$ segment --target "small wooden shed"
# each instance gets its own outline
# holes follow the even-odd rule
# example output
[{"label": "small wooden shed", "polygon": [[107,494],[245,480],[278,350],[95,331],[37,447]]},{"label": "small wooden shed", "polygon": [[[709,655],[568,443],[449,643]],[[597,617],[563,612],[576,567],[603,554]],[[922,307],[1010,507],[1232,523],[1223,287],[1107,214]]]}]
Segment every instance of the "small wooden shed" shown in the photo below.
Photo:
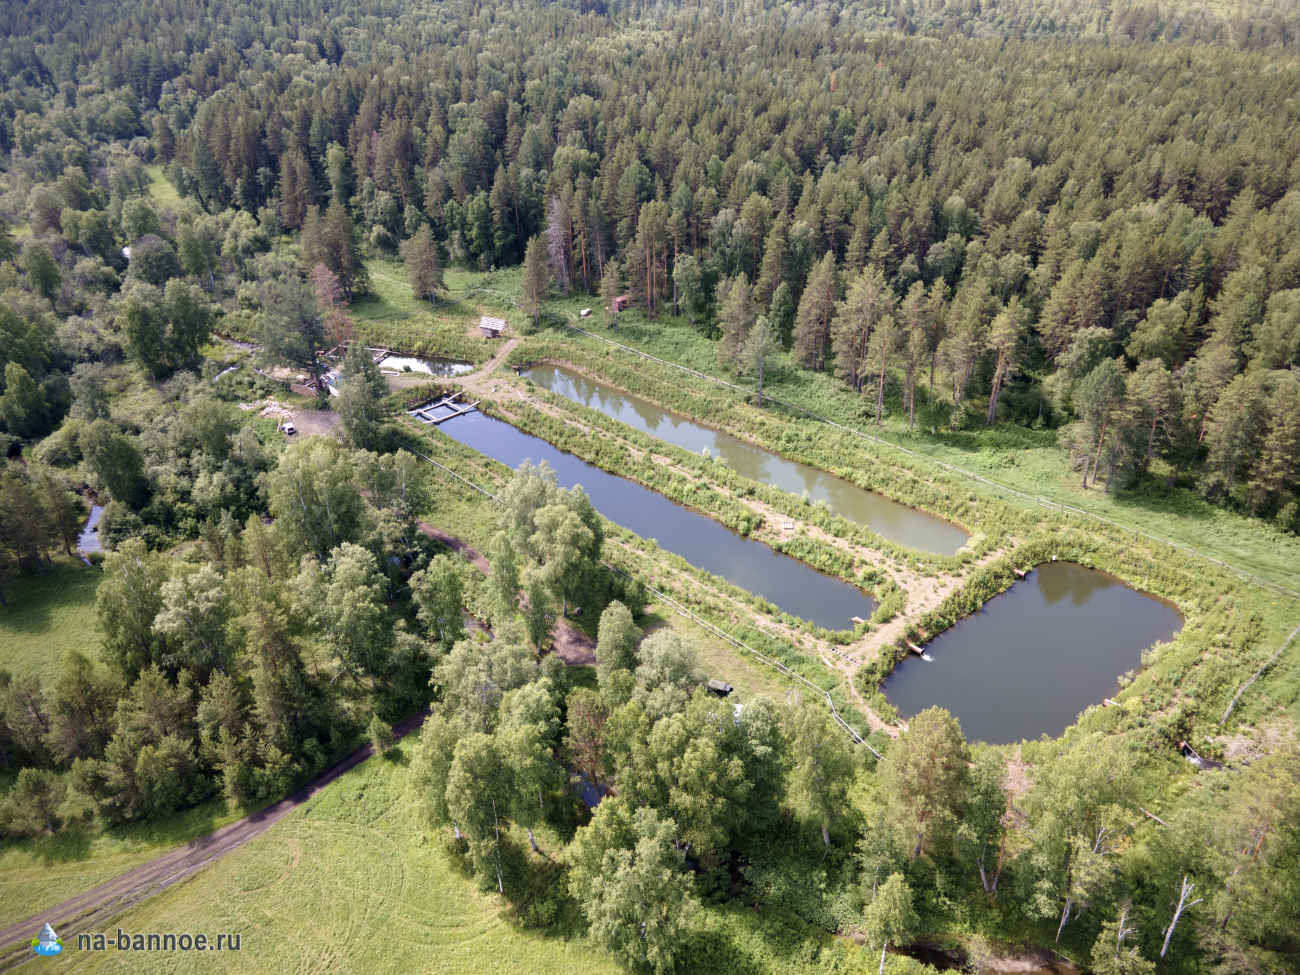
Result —
[{"label": "small wooden shed", "polygon": [[718,679],[709,679],[706,686],[709,692],[721,697],[728,697],[732,692],[734,688],[730,684]]},{"label": "small wooden shed", "polygon": [[479,326],[482,336],[488,338],[499,338],[509,326],[505,320],[488,316],[481,316]]},{"label": "small wooden shed", "polygon": [[631,296],[626,294],[615,297],[612,311],[617,313],[622,311],[629,307],[631,303]]}]

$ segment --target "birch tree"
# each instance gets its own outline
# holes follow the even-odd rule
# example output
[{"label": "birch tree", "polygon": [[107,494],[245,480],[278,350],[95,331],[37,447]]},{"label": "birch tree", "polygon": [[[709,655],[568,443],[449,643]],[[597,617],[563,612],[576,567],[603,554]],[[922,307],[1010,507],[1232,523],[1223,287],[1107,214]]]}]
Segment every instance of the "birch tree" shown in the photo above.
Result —
[{"label": "birch tree", "polygon": [[981,753],[970,770],[969,787],[959,819],[957,834],[958,844],[964,860],[973,862],[984,892],[996,899],[1001,874],[1007,858],[1007,833],[1008,799],[1003,787],[1005,765],[1000,755],[989,750]]},{"label": "birch tree", "polygon": [[576,856],[599,863],[597,869],[575,867],[570,887],[587,916],[593,937],[628,967],[646,967],[658,975],[675,969],[690,925],[700,906],[691,892],[690,880],[681,869],[682,859],[674,844],[675,824],[649,808],[638,808],[612,836],[597,824],[618,815],[615,807],[605,814],[605,807],[617,805],[608,801],[602,803],[592,824],[582,829],[574,842]]},{"label": "birch tree", "polygon": [[1111,883],[1115,867],[1113,855],[1131,824],[1131,795],[1135,774],[1135,762],[1122,739],[1095,733],[1075,743],[1055,758],[1039,765],[1036,784],[1023,801],[1030,844],[1027,863],[1032,890],[1029,910],[1041,917],[1058,917],[1057,940],[1069,922]]},{"label": "birch tree", "polygon": [[468,841],[470,861],[475,874],[482,879],[495,878],[498,892],[504,894],[504,881],[502,873],[502,850],[509,824],[508,813],[511,807],[511,791],[510,772],[492,735],[473,733],[459,740],[448,773],[446,790],[447,806],[450,817],[463,830]]},{"label": "birch tree", "polygon": [[451,824],[457,840],[461,839],[460,824],[453,818],[447,798],[447,786],[456,746],[464,730],[436,711],[425,720],[413,750],[408,773],[408,789],[420,814],[429,826]]},{"label": "birch tree", "polygon": [[1144,958],[1136,945],[1127,945],[1129,938],[1136,934],[1136,929],[1129,920],[1130,907],[1126,905],[1116,920],[1103,925],[1092,950],[1091,960],[1093,975],[1151,975],[1155,970],[1154,963]]},{"label": "birch tree", "polygon": [[887,951],[890,944],[898,944],[909,940],[918,925],[919,920],[913,905],[913,893],[903,874],[894,872],[880,887],[875,896],[865,908],[864,925],[868,941],[882,945],[879,972],[883,975]]},{"label": "birch tree", "polygon": [[855,760],[848,740],[842,731],[832,723],[821,708],[808,702],[802,702],[788,714],[789,729],[787,733],[791,743],[790,798],[796,809],[819,827],[825,848],[829,850],[831,843],[831,829],[846,813],[847,794],[855,768]]},{"label": "birch tree", "polygon": [[560,720],[550,680],[542,678],[506,694],[501,703],[501,715],[495,735],[498,751],[511,777],[511,818],[527,829],[530,845],[536,853],[538,848],[533,829],[544,819],[545,809],[544,795],[558,787],[562,780],[561,771],[555,760]]},{"label": "birch tree", "polygon": [[1184,875],[1181,882],[1179,897],[1170,922],[1166,929],[1159,957],[1164,958],[1167,952],[1174,932],[1181,917],[1185,911],[1202,902],[1203,898],[1189,899],[1195,889],[1195,885],[1189,881],[1188,875]]}]

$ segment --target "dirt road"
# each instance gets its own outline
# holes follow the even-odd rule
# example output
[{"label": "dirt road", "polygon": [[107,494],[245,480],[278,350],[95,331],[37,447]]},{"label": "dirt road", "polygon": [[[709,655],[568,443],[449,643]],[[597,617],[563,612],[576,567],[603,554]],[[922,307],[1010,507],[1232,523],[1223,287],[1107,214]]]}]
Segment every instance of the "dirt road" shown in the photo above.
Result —
[{"label": "dirt road", "polygon": [[493,373],[509,354],[521,342],[519,337],[508,339],[497,352],[478,369],[467,375],[478,378],[485,377]]},{"label": "dirt road", "polygon": [[[100,930],[104,923],[135,904],[187,878],[219,858],[248,842],[318,793],[324,787],[371,756],[373,747],[366,744],[283,800],[109,880],[51,908],[0,929],[0,971],[34,958],[28,944],[46,922],[52,925],[66,942],[80,931]],[[553,653],[569,664],[594,664],[594,641],[562,619],[557,621],[553,633]],[[490,565],[483,555],[455,536],[422,522],[419,529],[463,555],[484,574]],[[399,738],[419,727],[426,715],[417,714],[394,726],[394,735]]]},{"label": "dirt road", "polygon": [[[80,931],[100,930],[104,923],[133,905],[189,877],[217,859],[245,844],[314,796],[324,787],[371,756],[373,748],[366,744],[321,774],[289,797],[120,875],[62,903],[0,930],[0,970],[10,968],[34,957],[29,943],[45,923],[51,924],[66,944]],[[407,718],[394,727],[394,735],[399,738],[419,727],[426,716],[422,713]]]}]

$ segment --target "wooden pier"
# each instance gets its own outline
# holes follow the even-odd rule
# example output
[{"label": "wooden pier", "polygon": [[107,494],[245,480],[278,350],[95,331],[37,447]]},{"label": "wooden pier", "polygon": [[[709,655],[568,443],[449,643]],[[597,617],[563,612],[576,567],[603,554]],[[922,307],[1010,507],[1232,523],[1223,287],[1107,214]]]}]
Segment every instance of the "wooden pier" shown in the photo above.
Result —
[{"label": "wooden pier", "polygon": [[[459,404],[459,393],[445,396],[439,400],[411,410],[406,412],[422,422],[437,425],[445,421],[458,417],[474,410],[481,401],[476,401],[466,405]],[[439,416],[434,416],[434,411],[444,408],[451,409],[452,412]]]}]

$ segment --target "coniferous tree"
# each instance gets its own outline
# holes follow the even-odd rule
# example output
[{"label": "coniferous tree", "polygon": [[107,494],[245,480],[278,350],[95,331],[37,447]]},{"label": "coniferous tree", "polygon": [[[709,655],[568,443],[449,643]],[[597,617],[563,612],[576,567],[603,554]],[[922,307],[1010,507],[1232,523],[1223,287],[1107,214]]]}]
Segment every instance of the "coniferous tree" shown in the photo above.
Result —
[{"label": "coniferous tree", "polygon": [[402,250],[412,291],[418,297],[431,302],[436,301],[438,291],[444,288],[443,275],[431,229],[426,225],[422,225],[413,237],[403,243]]},{"label": "coniferous tree", "polygon": [[850,287],[844,301],[837,305],[831,331],[837,376],[849,384],[856,390],[861,391],[867,374],[872,333],[888,318],[893,317],[896,301],[879,268],[869,267],[861,272]]},{"label": "coniferous tree", "polygon": [[718,350],[719,359],[726,364],[734,366],[739,374],[742,366],[741,354],[746,339],[754,322],[756,313],[749,281],[742,273],[734,278],[720,282],[718,286],[719,300],[718,317],[722,335]]},{"label": "coniferous tree", "polygon": [[796,357],[803,365],[816,370],[824,369],[830,343],[831,331],[839,296],[834,255],[828,251],[811,273],[798,305],[794,337],[794,350]]},{"label": "coniferous tree", "polygon": [[778,333],[775,327],[767,316],[760,315],[744,341],[739,356],[743,372],[754,376],[757,383],[757,405],[761,407],[763,403],[763,387],[765,374],[770,371],[773,358],[782,350]]},{"label": "coniferous tree", "polygon": [[540,321],[542,304],[547,296],[550,284],[544,240],[539,236],[535,236],[529,240],[525,252],[521,290],[523,311],[535,327]]}]

